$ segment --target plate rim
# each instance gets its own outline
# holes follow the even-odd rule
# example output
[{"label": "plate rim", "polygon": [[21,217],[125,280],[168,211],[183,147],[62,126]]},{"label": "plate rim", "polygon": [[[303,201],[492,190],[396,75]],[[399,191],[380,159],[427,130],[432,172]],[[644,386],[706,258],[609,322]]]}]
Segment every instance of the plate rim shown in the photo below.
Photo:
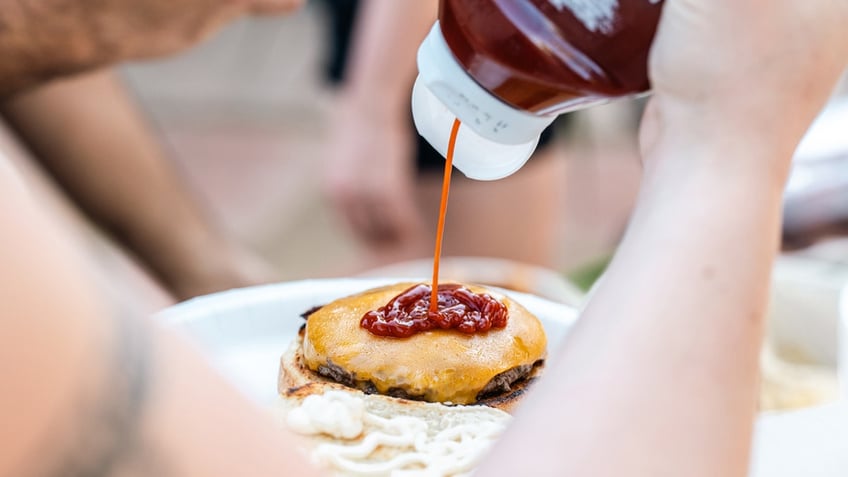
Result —
[{"label": "plate rim", "polygon": [[[161,310],[153,315],[156,320],[170,327],[175,327],[194,320],[204,318],[213,306],[217,314],[229,309],[244,306],[245,302],[256,303],[267,301],[277,301],[290,294],[299,293],[306,287],[346,284],[362,284],[361,291],[394,283],[413,282],[426,282],[430,280],[419,277],[347,277],[345,278],[314,278],[286,281],[269,284],[237,288],[193,298],[173,305]],[[507,296],[523,306],[529,301],[547,308],[557,308],[565,312],[566,317],[559,314],[545,315],[545,320],[555,321],[570,328],[576,322],[579,311],[576,307],[531,294],[492,286],[482,285]]]}]

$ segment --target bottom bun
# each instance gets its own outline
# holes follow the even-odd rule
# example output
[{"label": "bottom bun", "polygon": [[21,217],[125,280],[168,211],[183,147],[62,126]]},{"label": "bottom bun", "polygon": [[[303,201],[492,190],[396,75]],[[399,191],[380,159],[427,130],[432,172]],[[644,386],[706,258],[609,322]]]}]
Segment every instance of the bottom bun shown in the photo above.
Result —
[{"label": "bottom bun", "polygon": [[288,430],[303,436],[302,443],[313,461],[335,476],[367,476],[422,475],[437,477],[456,477],[469,475],[484,457],[509,424],[511,417],[508,413],[487,406],[473,405],[448,406],[441,404],[368,394],[335,383],[311,382],[288,391],[280,401],[277,411],[280,419]]}]

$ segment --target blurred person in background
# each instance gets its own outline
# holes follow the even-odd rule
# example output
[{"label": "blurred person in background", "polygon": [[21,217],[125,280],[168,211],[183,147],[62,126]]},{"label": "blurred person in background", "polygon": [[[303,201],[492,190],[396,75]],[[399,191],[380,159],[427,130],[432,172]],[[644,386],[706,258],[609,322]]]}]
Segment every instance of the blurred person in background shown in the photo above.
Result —
[{"label": "blurred person in background", "polygon": [[[353,0],[323,0],[329,16],[330,46],[327,77],[339,87],[331,118],[329,143],[324,178],[325,189],[337,212],[370,254],[367,268],[416,258],[432,257],[445,159],[415,131],[410,110],[411,87],[417,73],[416,50],[436,19],[439,1]],[[543,134],[537,151],[526,167],[507,179],[486,183],[471,180],[454,173],[445,230],[444,256],[476,256],[504,258],[553,268],[558,228],[562,211],[562,185],[565,179],[562,149],[557,146],[554,135],[570,127],[571,116],[563,116]]]},{"label": "blurred person in background", "polygon": [[[747,476],[756,405],[757,358],[762,338],[769,270],[777,248],[781,195],[794,148],[824,102],[848,58],[848,3],[824,0],[772,2],[767,10],[756,0],[668,0],[651,59],[651,77],[656,91],[640,131],[646,170],[636,212],[613,264],[563,346],[548,361],[547,373],[480,470],[482,475],[635,475]],[[68,246],[9,163],[0,160],[0,233],[1,374],[10,386],[1,394],[0,475],[30,476],[235,475],[317,475],[286,433],[277,431],[269,419],[226,384],[180,340],[95,287],[78,251]],[[165,53],[196,40],[198,28],[249,9],[254,3],[185,0],[178,9],[166,0],[61,3],[33,0],[0,8],[0,91],[10,92],[64,74],[133,57]],[[91,23],[110,27],[133,26],[108,40]],[[77,49],[105,54],[70,61]],[[152,23],[138,32],[139,17]],[[71,6],[89,6],[79,17]],[[792,114],[774,114],[776,104]],[[150,39],[179,38],[165,44]],[[45,50],[27,52],[34,43]]]}]

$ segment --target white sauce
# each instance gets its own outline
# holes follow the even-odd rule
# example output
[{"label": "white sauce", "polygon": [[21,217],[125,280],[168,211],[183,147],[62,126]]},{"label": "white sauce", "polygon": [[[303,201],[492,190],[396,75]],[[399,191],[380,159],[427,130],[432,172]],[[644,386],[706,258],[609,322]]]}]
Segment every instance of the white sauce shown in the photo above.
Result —
[{"label": "white sauce", "polygon": [[364,403],[355,397],[343,392],[334,391],[319,395],[311,395],[305,398],[302,404],[288,413],[286,418],[288,426],[295,432],[306,435],[325,434],[344,439],[353,439],[359,436],[363,431]]},{"label": "white sauce", "polygon": [[[306,398],[301,406],[290,411],[286,422],[296,432],[307,435],[325,434],[340,440],[352,440],[362,436],[356,443],[321,443],[313,451],[313,457],[345,475],[407,477],[438,477],[467,475],[475,466],[505,428],[510,418],[508,414],[493,409],[489,409],[453,407],[447,413],[473,412],[484,417],[473,422],[454,425],[437,432],[431,431],[425,419],[408,416],[386,418],[367,412],[363,400],[351,394],[339,391],[329,391],[322,395],[313,395]],[[387,460],[373,456],[379,450],[393,456]]]}]

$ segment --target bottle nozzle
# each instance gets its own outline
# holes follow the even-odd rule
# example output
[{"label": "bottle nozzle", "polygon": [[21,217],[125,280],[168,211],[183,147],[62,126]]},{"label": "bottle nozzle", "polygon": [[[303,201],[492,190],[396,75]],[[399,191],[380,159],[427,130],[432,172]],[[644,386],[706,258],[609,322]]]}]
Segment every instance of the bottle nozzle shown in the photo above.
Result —
[{"label": "bottle nozzle", "polygon": [[[470,179],[486,181],[501,179],[513,174],[523,166],[532,154],[538,142],[538,137],[524,144],[504,144],[491,141],[479,135],[469,125],[463,124],[459,131],[455,147],[453,163],[455,167]],[[417,78],[413,89],[412,104],[413,116],[417,130],[442,156],[446,156],[451,126],[457,117]]]},{"label": "bottle nozzle", "polygon": [[480,180],[495,180],[509,176],[522,167],[533,153],[543,130],[554,120],[554,116],[540,116],[516,109],[497,98],[474,81],[457,61],[447,45],[437,22],[420,47],[418,54],[419,75],[415,83],[412,96],[412,110],[417,130],[440,154],[446,155],[449,133],[454,119],[459,119],[463,124],[457,140],[454,159],[454,165],[469,178]]}]

